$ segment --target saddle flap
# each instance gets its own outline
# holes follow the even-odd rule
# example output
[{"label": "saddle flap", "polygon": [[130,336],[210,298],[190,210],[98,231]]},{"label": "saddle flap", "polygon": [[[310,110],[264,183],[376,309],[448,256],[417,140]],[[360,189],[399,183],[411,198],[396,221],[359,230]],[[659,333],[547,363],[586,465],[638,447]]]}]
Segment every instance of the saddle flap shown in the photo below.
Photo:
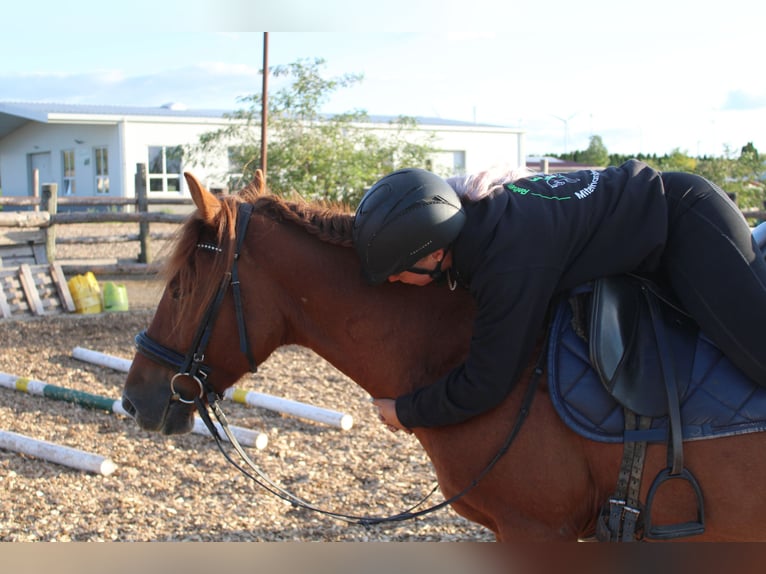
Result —
[{"label": "saddle flap", "polygon": [[[672,351],[668,354],[673,360],[673,372],[667,375],[675,377],[679,393],[682,397],[689,385],[697,331],[690,319],[658,297],[653,291],[642,287],[641,278],[625,275],[601,278],[595,282],[592,298],[589,331],[589,348],[590,360],[608,391],[619,402],[640,415],[655,417],[668,415],[668,398],[655,328],[664,328]],[[656,298],[662,311],[662,325],[653,325],[646,296]]]},{"label": "saddle flap", "polygon": [[633,294],[632,290],[625,289],[623,283],[616,278],[606,278],[595,282],[592,296],[591,317],[589,332],[589,350],[592,363],[601,377],[608,391],[612,391],[614,383],[624,358],[635,337],[633,332],[638,314],[638,299]]}]

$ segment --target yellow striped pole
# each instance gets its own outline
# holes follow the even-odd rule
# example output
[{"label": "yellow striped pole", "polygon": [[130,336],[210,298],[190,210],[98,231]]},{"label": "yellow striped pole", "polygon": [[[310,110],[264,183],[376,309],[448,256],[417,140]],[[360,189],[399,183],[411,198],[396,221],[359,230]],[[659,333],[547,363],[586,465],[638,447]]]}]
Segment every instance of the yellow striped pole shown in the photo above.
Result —
[{"label": "yellow striped pole", "polygon": [[[126,416],[130,416],[122,407],[121,401],[85,392],[58,386],[36,380],[0,372],[0,387],[11,389],[55,400],[60,400],[77,404],[84,407],[107,411]],[[234,435],[241,444],[248,446],[254,446],[261,451],[268,445],[268,435],[241,427],[229,425]],[[202,435],[211,436],[209,431],[202,421],[195,417],[194,426],[192,432]],[[222,428],[218,423],[214,423],[222,438],[228,440]]]},{"label": "yellow striped pole", "polygon": [[[329,425],[345,430],[351,429],[353,425],[353,417],[348,414],[292,400],[261,393],[231,387],[224,392],[224,398],[250,406],[263,408]],[[128,372],[132,361],[80,347],[75,347],[72,351],[72,356],[76,359],[123,372]]]}]

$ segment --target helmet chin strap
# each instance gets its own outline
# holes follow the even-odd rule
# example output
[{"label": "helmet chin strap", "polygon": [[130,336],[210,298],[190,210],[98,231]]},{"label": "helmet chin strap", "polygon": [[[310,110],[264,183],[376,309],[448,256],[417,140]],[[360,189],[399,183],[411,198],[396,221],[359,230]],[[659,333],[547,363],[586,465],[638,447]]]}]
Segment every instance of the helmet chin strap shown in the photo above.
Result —
[{"label": "helmet chin strap", "polygon": [[405,271],[415,274],[428,276],[435,281],[441,281],[445,276],[445,272],[442,268],[443,263],[446,258],[449,248],[444,251],[444,256],[438,260],[437,265],[432,269],[427,269],[416,267],[411,267]]}]

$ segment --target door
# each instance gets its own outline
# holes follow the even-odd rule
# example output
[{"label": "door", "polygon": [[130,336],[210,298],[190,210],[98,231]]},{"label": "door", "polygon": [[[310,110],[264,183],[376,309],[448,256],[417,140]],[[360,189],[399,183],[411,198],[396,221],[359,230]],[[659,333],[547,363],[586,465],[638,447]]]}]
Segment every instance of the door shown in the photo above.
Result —
[{"label": "door", "polygon": [[40,189],[35,190],[35,185],[34,172],[38,169],[39,177],[38,184],[41,185],[47,183],[55,183],[51,168],[51,152],[45,152],[43,153],[37,153],[29,154],[29,165],[30,165],[28,190],[30,196],[39,196]]}]

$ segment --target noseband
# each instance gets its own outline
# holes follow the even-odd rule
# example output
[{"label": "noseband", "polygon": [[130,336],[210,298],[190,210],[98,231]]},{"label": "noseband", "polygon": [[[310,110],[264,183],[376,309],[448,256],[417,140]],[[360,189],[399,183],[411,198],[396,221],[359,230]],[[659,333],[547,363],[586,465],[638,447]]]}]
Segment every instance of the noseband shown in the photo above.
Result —
[{"label": "noseband", "polygon": [[[177,372],[171,379],[171,400],[193,405],[207,395],[212,398],[217,395],[207,379],[212,369],[204,364],[205,353],[215,321],[229,286],[232,286],[240,343],[240,351],[247,356],[251,372],[257,372],[257,364],[251,351],[244,317],[238,268],[239,256],[253,209],[253,205],[249,203],[241,203],[238,208],[235,232],[236,244],[231,270],[224,275],[215,296],[209,304],[193,339],[190,351],[183,355],[157,342],[148,336],[144,330],[135,337],[136,348],[144,356]],[[197,396],[186,397],[176,387],[181,378],[188,378],[196,384]],[[196,247],[212,251],[221,252],[220,247],[201,242]]]}]

